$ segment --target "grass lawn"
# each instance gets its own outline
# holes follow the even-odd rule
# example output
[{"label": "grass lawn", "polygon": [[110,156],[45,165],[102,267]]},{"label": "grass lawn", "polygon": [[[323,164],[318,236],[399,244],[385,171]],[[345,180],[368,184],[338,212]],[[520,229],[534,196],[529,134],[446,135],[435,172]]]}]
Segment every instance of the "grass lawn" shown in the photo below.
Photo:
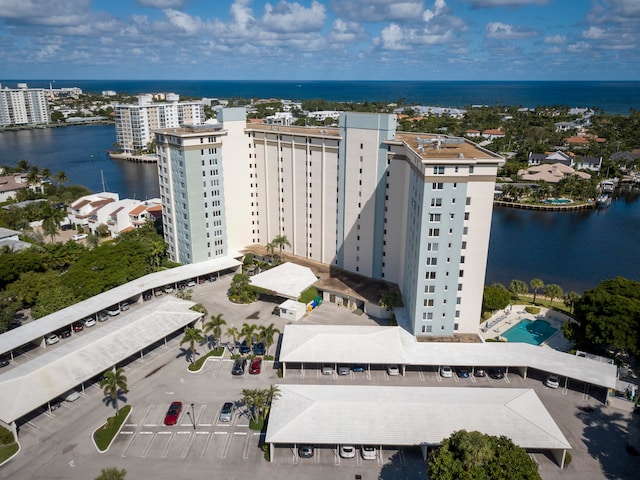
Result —
[{"label": "grass lawn", "polygon": [[8,445],[6,445],[0,446],[0,464],[1,464],[16,453],[18,451],[19,447],[17,442],[15,442]]},{"label": "grass lawn", "polygon": [[131,409],[131,405],[124,405],[116,415],[109,417],[104,425],[94,433],[94,440],[99,450],[103,452],[107,449],[113,439],[119,430],[122,424],[128,415]]},{"label": "grass lawn", "polygon": [[566,306],[562,300],[555,300],[550,304],[549,299],[540,295],[536,295],[536,304],[533,303],[533,295],[527,296],[523,296],[521,295],[512,303],[517,304],[530,305],[553,309],[564,313],[571,316],[570,308]]},{"label": "grass lawn", "polygon": [[264,418],[260,416],[256,421],[251,420],[249,426],[250,429],[258,431],[262,431],[262,430],[264,426],[265,419]]},{"label": "grass lawn", "polygon": [[190,364],[188,367],[189,370],[195,372],[200,370],[204,364],[207,358],[214,356],[221,356],[224,352],[224,347],[216,347],[211,351],[200,358],[195,362]]}]

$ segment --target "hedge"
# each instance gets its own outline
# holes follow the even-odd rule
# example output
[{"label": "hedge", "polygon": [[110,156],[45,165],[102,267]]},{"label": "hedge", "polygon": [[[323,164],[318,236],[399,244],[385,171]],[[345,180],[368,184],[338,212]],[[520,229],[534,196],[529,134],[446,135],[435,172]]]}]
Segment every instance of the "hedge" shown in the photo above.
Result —
[{"label": "hedge", "polygon": [[189,364],[188,369],[194,372],[199,371],[205,363],[206,359],[212,356],[221,356],[224,352],[224,347],[216,347],[208,353],[198,359],[194,362]]},{"label": "hedge", "polygon": [[106,423],[94,433],[93,437],[99,451],[103,452],[107,449],[131,410],[131,405],[124,405],[116,415],[108,418]]}]

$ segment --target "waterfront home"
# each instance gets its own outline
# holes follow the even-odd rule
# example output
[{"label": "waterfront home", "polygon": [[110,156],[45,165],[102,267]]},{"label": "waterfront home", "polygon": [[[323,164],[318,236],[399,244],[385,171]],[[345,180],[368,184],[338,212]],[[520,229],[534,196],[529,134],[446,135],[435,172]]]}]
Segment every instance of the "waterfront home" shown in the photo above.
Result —
[{"label": "waterfront home", "polygon": [[19,174],[0,176],[0,202],[4,202],[14,198],[17,191],[29,188],[26,174],[21,173]]},{"label": "waterfront home", "polygon": [[571,156],[565,153],[560,151],[552,152],[538,153],[530,152],[528,158],[528,167],[544,164],[553,164],[560,163],[564,165],[569,167],[573,167],[573,160]]},{"label": "waterfront home", "polygon": [[530,167],[525,170],[523,169],[518,172],[518,174],[522,180],[535,182],[542,181],[549,183],[557,184],[563,179],[570,176],[575,175],[583,179],[588,179],[592,176],[584,172],[575,171],[574,169],[561,163],[557,163],[555,164],[543,164]]}]

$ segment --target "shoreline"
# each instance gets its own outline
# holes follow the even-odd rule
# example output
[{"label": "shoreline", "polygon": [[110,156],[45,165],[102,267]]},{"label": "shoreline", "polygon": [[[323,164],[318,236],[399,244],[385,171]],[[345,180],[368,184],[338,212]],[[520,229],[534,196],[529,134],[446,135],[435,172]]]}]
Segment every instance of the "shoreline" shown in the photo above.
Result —
[{"label": "shoreline", "polygon": [[99,121],[89,121],[83,122],[63,123],[53,124],[31,125],[18,126],[4,127],[0,127],[0,132],[14,131],[29,130],[35,130],[53,128],[57,128],[77,126],[98,125],[115,125],[115,122],[110,120],[103,120]]},{"label": "shoreline", "polygon": [[502,201],[500,200],[494,200],[494,206],[528,210],[547,211],[574,211],[590,209],[595,209],[595,202],[587,202],[579,204],[570,205],[550,204],[526,204]]}]

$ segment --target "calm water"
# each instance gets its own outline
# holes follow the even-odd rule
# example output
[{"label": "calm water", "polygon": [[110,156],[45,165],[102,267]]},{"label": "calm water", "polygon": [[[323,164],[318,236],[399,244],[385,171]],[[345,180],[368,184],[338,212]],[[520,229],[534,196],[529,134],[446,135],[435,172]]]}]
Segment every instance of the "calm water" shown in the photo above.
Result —
[{"label": "calm water", "polygon": [[[640,188],[625,195],[616,197],[608,209],[577,212],[538,212],[499,208],[494,208],[486,280],[487,285],[498,281],[506,285],[514,278],[528,282],[533,278],[541,278],[546,284],[557,283],[566,291],[573,290],[580,293],[595,286],[602,280],[619,275],[640,281],[640,251],[637,241],[640,230]],[[115,127],[100,125],[4,132],[0,133],[0,165],[16,163],[22,159],[55,172],[63,169],[73,184],[81,184],[94,191],[102,191],[101,171],[107,190],[118,192],[122,198],[146,199],[159,196],[156,166],[131,163],[109,159],[105,152],[115,141]]]},{"label": "calm water", "polygon": [[[321,98],[331,101],[350,102],[378,101],[385,102],[395,102],[404,98],[407,103],[442,106],[459,107],[476,104],[521,106],[530,108],[547,105],[565,105],[575,107],[597,107],[610,114],[629,114],[629,108],[640,109],[640,82],[546,81],[512,81],[508,82],[490,81],[270,81],[160,80],[133,81],[128,80],[58,80],[53,84],[55,88],[78,86],[86,92],[100,93],[106,89],[133,94],[148,92],[174,92],[184,96],[201,97],[279,98],[295,100],[316,99]],[[14,88],[16,82],[27,82],[30,87],[49,88],[49,80],[0,80],[3,84]]]}]

